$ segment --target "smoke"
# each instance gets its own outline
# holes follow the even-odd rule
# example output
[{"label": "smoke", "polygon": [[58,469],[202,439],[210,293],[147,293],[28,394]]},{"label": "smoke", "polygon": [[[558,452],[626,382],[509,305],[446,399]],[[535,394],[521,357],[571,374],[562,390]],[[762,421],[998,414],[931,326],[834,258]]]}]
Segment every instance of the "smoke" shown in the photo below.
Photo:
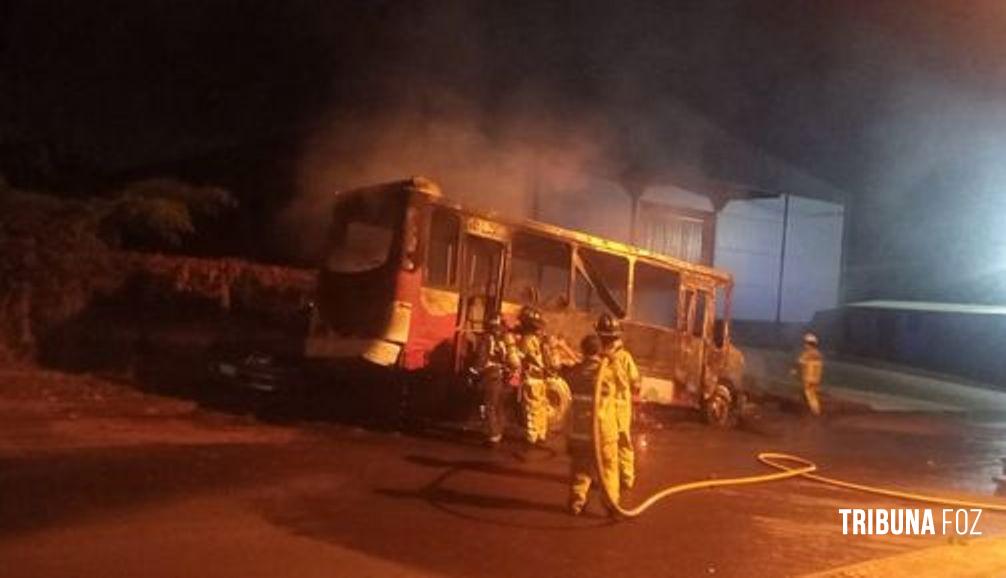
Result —
[{"label": "smoke", "polygon": [[375,13],[373,31],[346,55],[363,58],[337,80],[336,99],[303,148],[298,171],[299,196],[280,219],[281,238],[293,254],[305,255],[318,246],[335,190],[417,175],[438,180],[447,195],[463,203],[515,216],[531,215],[536,191],[554,223],[556,212],[580,213],[583,227],[616,217],[589,203],[599,195],[619,195],[619,177],[631,168],[670,181],[722,181],[822,198],[855,199],[849,234],[850,294],[857,297],[948,298],[947,281],[986,275],[1006,244],[994,217],[1001,213],[1006,176],[998,161],[1006,151],[1001,30],[1006,9],[991,0],[977,0],[974,11],[931,0],[907,9],[903,0],[880,0],[866,7],[785,2],[771,10],[734,3],[735,11],[706,3],[638,1],[629,9],[582,1],[577,6],[447,1],[433,9],[421,3],[386,3]]},{"label": "smoke", "polygon": [[[447,196],[467,205],[515,217],[532,217],[543,207],[541,218],[562,224],[564,212],[583,214],[592,198],[611,196],[628,203],[618,182],[627,170],[644,165],[689,164],[708,149],[701,140],[708,131],[666,88],[690,86],[674,80],[682,71],[677,35],[686,31],[686,19],[660,4],[643,2],[633,10],[617,10],[602,3],[578,3],[574,15],[563,5],[519,4],[445,0],[434,9],[422,4],[389,3],[381,18],[381,59],[369,59],[366,73],[339,79],[339,94],[353,95],[336,102],[302,149],[298,173],[299,196],[281,216],[279,230],[290,251],[302,257],[319,245],[332,196],[338,190],[419,175],[438,181]],[[673,46],[657,46],[670,37]]]},{"label": "smoke", "polygon": [[997,32],[1005,16],[1002,5],[986,4],[965,15],[953,15],[943,6],[875,20],[875,24],[850,27],[843,33],[845,52],[832,77],[837,89],[868,85],[872,90],[857,100],[872,107],[860,134],[860,151],[854,178],[859,193],[850,232],[850,257],[852,261],[848,283],[854,298],[882,298],[1001,303],[1006,296],[1006,236],[998,220],[1006,205],[1006,175],[1001,160],[1006,152],[1006,115],[1001,98],[1004,78],[1001,72],[1003,49]]},{"label": "smoke", "polygon": [[465,205],[514,218],[535,217],[537,202],[560,205],[596,182],[617,177],[618,159],[610,151],[610,140],[603,123],[587,118],[557,120],[532,107],[492,115],[461,96],[441,91],[415,95],[387,111],[378,112],[364,119],[340,112],[319,125],[303,148],[297,171],[299,195],[278,220],[282,237],[288,241],[287,249],[300,259],[313,258],[321,243],[336,191],[417,176],[429,177],[440,185],[447,197]]}]

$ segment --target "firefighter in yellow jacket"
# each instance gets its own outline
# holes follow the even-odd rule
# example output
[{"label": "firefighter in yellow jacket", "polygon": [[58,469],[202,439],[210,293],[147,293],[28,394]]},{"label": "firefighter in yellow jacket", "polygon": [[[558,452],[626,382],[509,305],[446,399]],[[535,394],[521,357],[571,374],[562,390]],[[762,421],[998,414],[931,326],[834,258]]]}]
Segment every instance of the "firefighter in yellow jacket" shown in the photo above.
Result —
[{"label": "firefighter in yellow jacket", "polygon": [[813,415],[819,416],[822,412],[818,393],[823,371],[823,357],[819,350],[819,340],[813,333],[806,333],[803,339],[803,349],[797,360],[797,367],[803,386],[804,396],[809,409]]},{"label": "firefighter in yellow jacket", "polygon": [[595,324],[595,330],[603,345],[603,353],[608,359],[614,382],[614,404],[618,426],[618,461],[622,487],[631,489],[635,483],[634,451],[631,434],[631,427],[634,396],[638,394],[641,386],[641,376],[632,354],[625,348],[621,337],[622,331],[620,321],[608,314],[603,314]]},{"label": "firefighter in yellow jacket", "polygon": [[546,379],[550,371],[551,360],[544,342],[543,333],[545,322],[539,311],[532,307],[523,307],[519,315],[517,331],[518,335],[512,356],[519,359],[522,379],[521,390],[521,399],[525,420],[525,440],[532,444],[545,442],[549,427],[549,406],[547,398],[547,386]]},{"label": "firefighter in yellow jacket", "polygon": [[[581,343],[583,360],[572,368],[568,374],[572,396],[570,427],[568,445],[571,461],[571,479],[569,509],[572,514],[579,515],[587,505],[590,488],[595,481],[600,481],[607,489],[607,494],[617,503],[620,493],[620,486],[618,460],[618,423],[614,402],[615,385],[610,365],[602,359],[602,344],[596,335],[588,335]],[[595,455],[593,421],[595,388],[600,388],[600,403],[597,413],[601,450],[601,468],[598,472]]]}]

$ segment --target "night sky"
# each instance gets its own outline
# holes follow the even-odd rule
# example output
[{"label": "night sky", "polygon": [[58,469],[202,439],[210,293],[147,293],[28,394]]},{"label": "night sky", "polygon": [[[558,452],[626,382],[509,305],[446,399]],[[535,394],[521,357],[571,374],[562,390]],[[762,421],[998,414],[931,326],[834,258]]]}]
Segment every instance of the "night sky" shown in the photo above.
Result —
[{"label": "night sky", "polygon": [[[25,166],[39,168],[65,187],[88,190],[86,175],[155,176],[198,157],[230,157],[223,171],[246,178],[230,182],[247,210],[265,224],[294,195],[346,185],[354,172],[362,179],[428,172],[460,191],[483,177],[450,179],[474,167],[493,178],[517,175],[512,158],[537,163],[540,150],[576,151],[567,171],[591,170],[609,176],[635,170],[652,173],[677,164],[699,165],[709,176],[757,185],[726,148],[701,136],[716,131],[842,191],[850,225],[846,249],[847,280],[853,296],[1006,301],[1006,234],[997,219],[1006,209],[1006,113],[1002,104],[1006,95],[1006,4],[995,0],[921,0],[721,2],[656,0],[628,2],[336,1],[112,0],[85,2],[10,0],[0,4],[0,169],[12,182]],[[257,157],[227,153],[258,149]]]},{"label": "night sky", "polygon": [[528,108],[573,127],[586,116],[607,123],[612,154],[648,164],[694,143],[679,143],[664,104],[674,102],[745,141],[788,160],[848,191],[882,187],[890,161],[926,162],[947,151],[917,149],[927,126],[965,132],[1000,123],[1006,44],[999,39],[1006,11],[1000,2],[893,1],[849,2],[514,2],[289,2],[152,0],[83,2],[9,1],[0,13],[0,143],[44,142],[56,154],[103,167],[123,167],[161,162],[219,148],[296,133],[333,114],[367,115],[402,106],[403,98],[424,91],[451,95],[479,112],[488,133],[509,114]]}]

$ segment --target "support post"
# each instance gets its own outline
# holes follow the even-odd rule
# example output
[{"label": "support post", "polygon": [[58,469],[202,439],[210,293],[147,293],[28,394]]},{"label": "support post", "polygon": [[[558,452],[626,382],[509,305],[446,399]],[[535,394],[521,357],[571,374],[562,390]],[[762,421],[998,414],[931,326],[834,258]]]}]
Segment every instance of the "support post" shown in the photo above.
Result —
[{"label": "support post", "polygon": [[639,242],[638,225],[639,227],[638,217],[641,195],[631,194],[631,201],[630,226],[630,244],[637,246]]},{"label": "support post", "polygon": [[789,216],[789,208],[790,194],[783,194],[783,216],[778,281],[776,312],[776,325],[781,327],[781,317],[783,302],[783,291],[785,275],[785,265]]}]

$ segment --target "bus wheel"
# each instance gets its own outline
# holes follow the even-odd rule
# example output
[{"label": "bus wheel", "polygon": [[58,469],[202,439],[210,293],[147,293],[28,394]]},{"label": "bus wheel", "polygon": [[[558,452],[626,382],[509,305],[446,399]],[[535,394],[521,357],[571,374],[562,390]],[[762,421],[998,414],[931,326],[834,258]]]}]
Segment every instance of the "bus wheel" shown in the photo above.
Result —
[{"label": "bus wheel", "polygon": [[703,415],[708,424],[722,428],[731,428],[737,425],[741,416],[743,405],[743,397],[736,389],[732,383],[725,381],[720,381],[703,403]]}]

